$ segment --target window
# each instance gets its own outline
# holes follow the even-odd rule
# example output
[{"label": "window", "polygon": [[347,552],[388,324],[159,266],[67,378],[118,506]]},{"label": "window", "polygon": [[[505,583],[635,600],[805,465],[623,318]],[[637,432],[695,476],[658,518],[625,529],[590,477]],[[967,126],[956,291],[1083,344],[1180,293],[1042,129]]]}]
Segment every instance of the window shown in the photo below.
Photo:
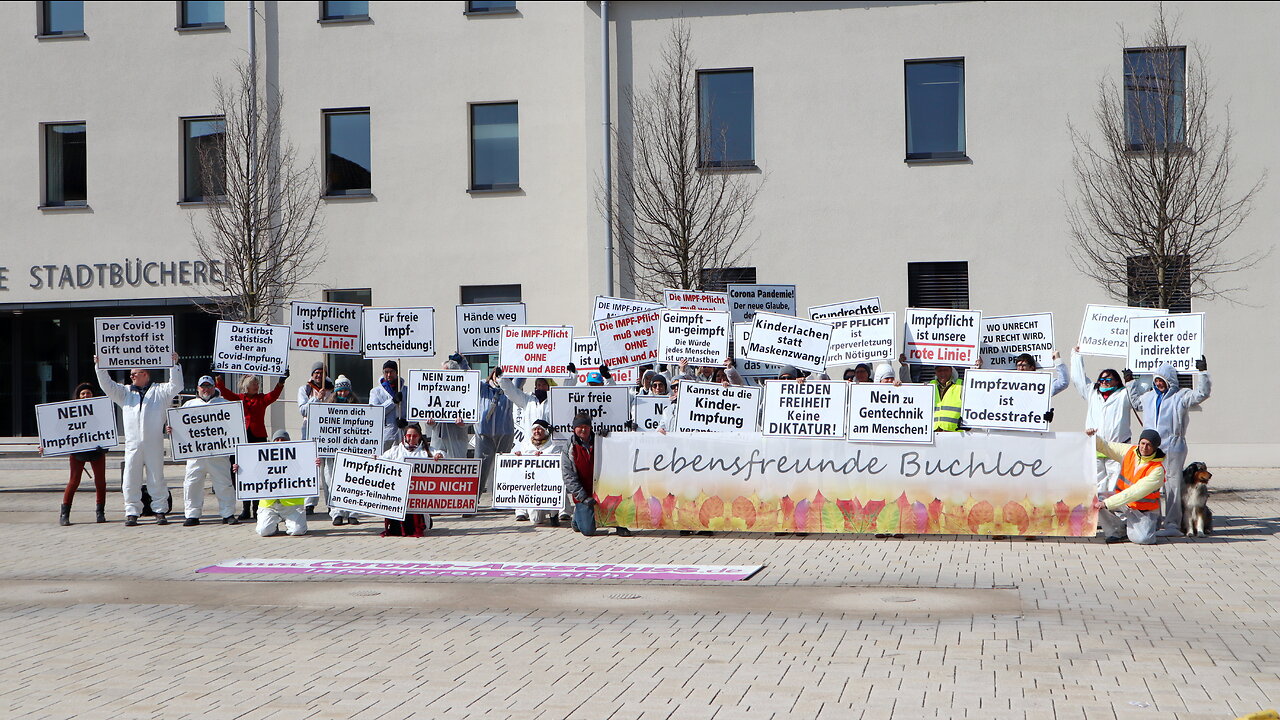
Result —
[{"label": "window", "polygon": [[519,162],[518,103],[471,104],[471,190],[510,190],[519,188]]},{"label": "window", "polygon": [[45,193],[44,206],[85,206],[87,201],[86,164],[86,125],[82,123],[45,125]]},{"label": "window", "polygon": [[515,0],[474,0],[466,3],[466,14],[493,14],[512,13],[516,11],[516,4]]},{"label": "window", "polygon": [[[332,354],[325,354],[326,372],[330,380],[336,381],[339,376],[344,375],[353,382],[352,390],[358,402],[366,402],[376,374],[373,361],[364,359],[362,355]],[[367,307],[372,305],[371,289],[325,290],[324,297],[326,302],[357,304]],[[380,376],[380,360],[378,372]]]},{"label": "window", "polygon": [[183,202],[201,202],[225,195],[225,120],[220,117],[183,119],[184,143],[184,183],[182,196]]},{"label": "window", "polygon": [[337,0],[326,0],[321,2],[321,21],[340,21],[363,20],[369,19],[367,1]]},{"label": "window", "polygon": [[753,69],[698,71],[698,78],[701,165],[707,167],[754,166],[754,114]]},{"label": "window", "polygon": [[915,308],[969,309],[969,285],[967,261],[957,262],[908,262],[908,306]]},{"label": "window", "polygon": [[[1160,296],[1160,285],[1161,281],[1156,272],[1157,263],[1155,258],[1148,256],[1135,256],[1128,258],[1128,278],[1127,297],[1128,305],[1135,307],[1161,307]],[[1191,278],[1189,258],[1184,255],[1166,258],[1163,282],[1169,290],[1168,294],[1169,300],[1167,309],[1172,313],[1191,313]]]},{"label": "window", "polygon": [[1185,77],[1185,48],[1153,48],[1149,49],[1130,49],[1125,51],[1125,108],[1129,148],[1134,151],[1163,150],[1184,143]]},{"label": "window", "polygon": [[59,0],[47,0],[41,3],[41,18],[39,34],[43,36],[59,36],[80,35],[84,33],[83,10],[83,2],[79,1]]},{"label": "window", "polygon": [[225,17],[224,2],[220,0],[213,1],[191,0],[180,1],[180,28],[225,28]]},{"label": "window", "polygon": [[324,111],[326,184],[325,194],[331,196],[354,195],[366,195],[371,193],[370,113],[366,107],[362,109]]},{"label": "window", "polygon": [[905,65],[907,160],[966,159],[964,95],[964,59],[959,59],[907,61]]},{"label": "window", "polygon": [[742,267],[738,268],[701,268],[699,278],[701,290],[711,292],[725,292],[729,284],[757,284],[757,278],[756,267]]}]

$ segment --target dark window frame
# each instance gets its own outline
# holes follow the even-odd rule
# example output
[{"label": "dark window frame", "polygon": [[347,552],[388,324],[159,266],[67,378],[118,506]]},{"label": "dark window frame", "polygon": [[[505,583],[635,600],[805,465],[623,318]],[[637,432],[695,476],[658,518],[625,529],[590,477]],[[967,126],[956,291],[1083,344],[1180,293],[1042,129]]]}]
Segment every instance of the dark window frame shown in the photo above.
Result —
[{"label": "dark window frame", "polygon": [[190,23],[187,18],[188,0],[177,0],[177,23],[174,29],[180,32],[191,31],[214,30],[223,30],[227,29],[225,18],[226,5],[225,0],[223,0],[223,21],[216,23]]},{"label": "dark window frame", "polygon": [[[326,198],[364,198],[373,196],[372,185],[372,115],[370,107],[351,107],[347,108],[329,108],[321,110],[322,122],[322,143],[324,182],[321,195]],[[361,189],[348,189],[335,191],[330,185],[330,166],[331,144],[329,117],[339,115],[357,115],[362,114],[369,116],[369,138],[370,150],[369,187]]]},{"label": "dark window frame", "polygon": [[80,0],[81,10],[81,25],[78,30],[68,31],[55,31],[50,29],[50,0],[40,0],[38,10],[38,31],[36,37],[41,39],[54,38],[71,38],[86,37],[84,26],[84,1]]},{"label": "dark window frame", "polygon": [[[59,209],[64,208],[88,208],[87,178],[87,121],[60,121],[58,122],[41,123],[41,151],[42,165],[41,180],[41,208]],[[65,200],[57,201],[51,200],[50,185],[51,181],[50,166],[50,143],[55,127],[76,126],[84,127],[85,143],[85,167],[84,174],[85,196],[83,200]]]},{"label": "dark window frame", "polygon": [[758,284],[758,269],[754,266],[738,266],[736,267],[712,268],[701,268],[699,272],[699,279],[700,289],[705,292],[726,292],[729,284]]},{"label": "dark window frame", "polygon": [[206,115],[202,116],[186,116],[179,118],[182,165],[180,196],[179,204],[206,204],[226,201],[225,184],[225,176],[221,194],[203,195],[193,195],[188,184],[188,144],[191,140],[189,129],[189,124],[193,122],[222,121],[224,134],[223,157],[224,173],[225,171],[225,144],[226,118],[222,115]]},{"label": "dark window frame", "polygon": [[318,17],[317,23],[326,24],[370,22],[372,19],[368,11],[361,15],[331,15],[327,12],[329,3],[325,0],[319,0]]},{"label": "dark window frame", "polygon": [[[967,131],[967,105],[964,101],[966,96],[967,84],[966,62],[964,56],[949,57],[917,58],[904,60],[903,71],[904,109],[904,162],[915,163],[958,161],[969,161]],[[960,94],[964,127],[964,150],[958,151],[930,152],[910,152],[910,126],[911,110],[907,77],[908,67],[914,64],[929,64],[959,62],[961,66],[962,85]]]},{"label": "dark window frame", "polygon": [[[469,150],[469,164],[468,193],[491,193],[514,192],[522,190],[519,179],[521,166],[519,141],[520,135],[519,108],[520,104],[518,100],[470,102],[467,107]],[[479,106],[494,106],[497,105],[516,105],[516,173],[517,179],[515,183],[497,183],[481,185],[476,183],[476,167],[475,108]]]},{"label": "dark window frame", "polygon": [[[1167,310],[1171,313],[1193,313],[1192,274],[1191,264],[1189,255],[1181,255],[1166,259],[1166,272],[1174,272],[1175,276],[1172,281],[1175,285],[1174,295]],[[1127,273],[1126,294],[1127,304],[1132,307],[1156,307],[1155,298],[1151,292],[1143,292],[1135,286],[1135,280],[1144,276],[1149,277],[1154,274],[1154,259],[1146,255],[1138,255],[1127,258]],[[1154,281],[1144,279],[1144,283]]]},{"label": "dark window frame", "polygon": [[[752,169],[758,167],[756,160],[756,140],[754,67],[712,68],[695,70],[695,99],[697,111],[698,168],[705,170],[730,169]],[[750,73],[752,85],[751,112],[751,158],[746,160],[710,160],[703,142],[707,141],[702,108],[702,79],[706,74]]]},{"label": "dark window frame", "polygon": [[[1187,46],[1168,46],[1166,47],[1143,47],[1125,48],[1123,52],[1122,80],[1123,86],[1123,108],[1125,127],[1125,137],[1127,148],[1130,153],[1143,154],[1149,152],[1182,152],[1186,147],[1185,143]],[[1133,142],[1130,125],[1133,109],[1131,102],[1131,91],[1129,87],[1130,71],[1130,56],[1134,54],[1152,54],[1177,52],[1181,60],[1181,86],[1179,92],[1181,102],[1178,139],[1171,141],[1167,139],[1157,147],[1151,148],[1140,142]],[[1157,90],[1133,91],[1134,92],[1160,92]]]},{"label": "dark window frame", "polygon": [[515,4],[509,7],[482,9],[473,9],[473,3],[469,0],[464,1],[464,10],[463,14],[467,16],[482,16],[505,15],[512,15],[519,14],[518,6]]}]

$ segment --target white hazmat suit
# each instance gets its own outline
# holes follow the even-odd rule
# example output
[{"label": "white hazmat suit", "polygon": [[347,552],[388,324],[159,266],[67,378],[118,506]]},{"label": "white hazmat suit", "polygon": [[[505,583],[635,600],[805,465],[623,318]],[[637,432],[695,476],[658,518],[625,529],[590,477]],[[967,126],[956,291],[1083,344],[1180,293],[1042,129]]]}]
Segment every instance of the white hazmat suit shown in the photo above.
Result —
[{"label": "white hazmat suit", "polygon": [[[219,516],[223,519],[236,514],[236,495],[231,476],[231,456],[213,456],[187,460],[184,481],[184,517],[199,519],[202,515],[205,496],[204,491],[204,482],[207,475],[218,503]],[[219,395],[214,395],[207,402],[198,396],[184,403],[182,407],[186,408],[212,405],[228,402]]]},{"label": "white hazmat suit", "polygon": [[142,484],[144,480],[152,500],[152,508],[158,514],[168,513],[168,494],[163,472],[164,432],[167,419],[167,410],[184,385],[181,365],[175,365],[170,372],[170,380],[166,383],[151,383],[146,389],[114,382],[105,369],[98,368],[96,372],[100,386],[106,396],[121,407],[125,440],[125,456],[123,488],[126,516],[140,516],[142,507],[141,500]]}]

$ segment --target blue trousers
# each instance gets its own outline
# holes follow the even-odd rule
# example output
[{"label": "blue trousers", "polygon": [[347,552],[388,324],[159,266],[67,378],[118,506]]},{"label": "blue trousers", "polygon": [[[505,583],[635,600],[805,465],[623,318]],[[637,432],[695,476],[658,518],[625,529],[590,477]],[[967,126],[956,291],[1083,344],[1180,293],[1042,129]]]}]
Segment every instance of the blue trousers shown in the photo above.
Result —
[{"label": "blue trousers", "polygon": [[573,528],[578,531],[587,536],[592,536],[596,534],[596,526],[594,510],[594,501],[588,499],[588,501],[575,504],[573,515]]}]

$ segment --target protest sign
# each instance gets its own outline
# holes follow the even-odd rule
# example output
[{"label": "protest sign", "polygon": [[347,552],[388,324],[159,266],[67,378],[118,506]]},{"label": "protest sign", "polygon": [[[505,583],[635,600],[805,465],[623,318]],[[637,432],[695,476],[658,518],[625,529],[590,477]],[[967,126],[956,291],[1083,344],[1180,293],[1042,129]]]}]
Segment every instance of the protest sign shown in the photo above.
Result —
[{"label": "protest sign", "polygon": [[1098,305],[1086,305],[1078,344],[1081,354],[1120,357],[1127,357],[1130,331],[1129,324],[1130,319],[1136,317],[1152,317],[1168,315],[1168,309]]},{"label": "protest sign", "polygon": [[[769,380],[764,385],[761,431],[764,435],[771,436],[846,439],[847,404],[849,383],[842,381],[825,381],[817,380],[802,382],[782,380]],[[757,320],[763,315],[757,314]]]},{"label": "protest sign", "polygon": [[167,422],[171,429],[170,435],[173,460],[185,460],[204,457],[232,456],[237,445],[247,443],[243,406],[242,401],[230,402],[219,402],[187,407],[167,409]]},{"label": "protest sign", "polygon": [[633,420],[638,430],[642,432],[651,432],[656,431],[660,428],[662,419],[671,401],[669,397],[665,396],[649,395],[645,396],[638,396],[633,399],[634,416]]},{"label": "protest sign", "polygon": [[523,456],[500,454],[496,458],[492,507],[496,509],[563,510],[564,486],[560,454],[536,456],[531,455]]},{"label": "protest sign", "polygon": [[328,458],[342,452],[364,455],[377,455],[381,453],[384,439],[384,407],[347,403],[309,403],[307,407],[307,438],[316,442],[319,456]]},{"label": "protest sign", "polygon": [[720,312],[664,310],[660,314],[658,341],[660,362],[674,364],[684,360],[695,366],[720,365],[728,358],[729,342],[729,314]]},{"label": "protest sign", "polygon": [[977,363],[981,329],[981,312],[976,310],[952,310],[907,308],[904,327],[903,350],[909,364],[920,364],[971,367]]},{"label": "protest sign", "polygon": [[662,304],[647,301],[601,296],[596,296],[593,313],[593,322],[603,319],[620,315],[632,314],[637,312],[663,308]]},{"label": "protest sign", "polygon": [[365,308],[363,321],[364,357],[371,358],[434,357],[436,353],[434,337],[434,307],[405,307],[401,308]]},{"label": "protest sign", "polygon": [[826,322],[836,325],[837,320],[882,313],[880,298],[877,296],[860,299],[818,306],[810,306],[809,311],[811,320]]},{"label": "protest sign", "polygon": [[356,304],[293,301],[291,305],[291,350],[308,350],[332,354],[359,355],[362,351],[361,335],[362,305]]},{"label": "protest sign", "polygon": [[662,314],[659,310],[645,310],[634,313],[604,318],[594,322],[594,330],[599,350],[599,358],[612,369],[620,367],[632,367],[655,362],[659,355],[658,331]]},{"label": "protest sign", "polygon": [[572,361],[576,368],[598,368],[601,362],[597,339],[593,336],[573,337],[573,345]]},{"label": "protest sign", "polygon": [[795,285],[729,284],[727,288],[729,307],[733,322],[747,322],[752,320],[756,312],[763,311],[784,315],[795,316],[797,311]]},{"label": "protest sign", "polygon": [[379,459],[372,457],[342,452],[335,456],[329,501],[329,508],[371,515],[393,520],[405,519],[411,472],[411,463]]},{"label": "protest sign", "polygon": [[826,358],[832,337],[832,328],[830,324],[759,311],[754,316],[747,344],[738,351],[743,357],[761,362],[793,366],[799,369],[821,372],[826,368]]},{"label": "protest sign", "polygon": [[462,420],[465,424],[478,422],[480,372],[476,371],[423,370],[413,369],[408,372],[408,403],[406,419],[411,422],[424,422],[428,420],[451,422]]},{"label": "protest sign", "polygon": [[680,390],[677,398],[676,429],[681,432],[720,432],[755,431],[761,390],[757,387],[733,386],[727,387],[714,383],[684,381],[680,383]]},{"label": "protest sign", "polygon": [[1052,367],[1055,362],[1053,358],[1054,344],[1052,313],[1029,314],[988,317],[983,317],[981,323],[980,355],[983,369],[1014,369],[1016,357],[1024,353],[1032,355],[1036,360],[1037,366],[1043,368]]},{"label": "protest sign", "polygon": [[572,360],[573,344],[573,329],[569,326],[504,326],[501,331],[500,362],[503,373],[513,377],[571,377],[568,366]]},{"label": "protest sign", "polygon": [[113,448],[119,444],[116,428],[116,418],[113,402],[104,395],[86,399],[81,399],[36,405],[35,409],[42,454],[47,457],[65,455],[102,448]]},{"label": "protest sign", "polygon": [[728,312],[728,292],[697,291],[674,289],[665,289],[664,294],[664,304],[668,309],[717,311]]},{"label": "protest sign", "polygon": [[830,321],[833,327],[832,338],[827,354],[827,367],[892,360],[895,356],[896,312],[883,313],[835,318]]},{"label": "protest sign", "polygon": [[319,494],[317,477],[316,444],[310,441],[271,442],[240,444],[235,447],[235,462],[238,466],[236,477],[237,499],[241,501],[268,499],[286,499],[311,497]]},{"label": "protest sign", "polygon": [[1128,347],[1127,367],[1136,373],[1153,373],[1155,369],[1164,364],[1170,364],[1178,373],[1189,373],[1195,371],[1195,363],[1204,353],[1204,312],[1151,317],[1134,317],[1129,320],[1130,337]]},{"label": "protest sign", "polygon": [[284,376],[288,368],[289,338],[290,328],[286,326],[220,320],[216,322],[213,365],[214,370],[227,373]]},{"label": "protest sign", "polygon": [[110,369],[157,368],[169,368],[173,366],[173,355],[175,351],[173,316],[148,316],[144,317],[118,317],[94,318],[94,344],[98,368]]},{"label": "protest sign", "polygon": [[849,414],[847,439],[851,442],[932,443],[934,436],[934,386],[926,384],[904,384],[896,386],[886,383],[856,383],[849,386]]},{"label": "protest sign", "polygon": [[965,376],[962,406],[962,423],[968,427],[1007,430],[1034,431],[1047,431],[1048,423],[1044,416],[1049,411],[1053,374],[1049,372],[982,370],[968,370]]},{"label": "protest sign", "polygon": [[477,354],[493,354],[499,350],[502,327],[506,325],[522,325],[526,323],[526,306],[522,303],[500,303],[496,304],[456,305],[456,345],[458,352],[464,355]]},{"label": "protest sign", "polygon": [[[619,386],[635,387],[639,377],[639,369],[635,366],[623,368],[610,369],[610,374],[615,384]],[[600,371],[598,367],[576,367],[576,377],[579,385],[583,385],[587,384],[591,373]]]},{"label": "protest sign", "polygon": [[782,366],[774,364],[761,362],[741,357],[742,349],[746,347],[750,341],[751,322],[733,323],[734,342],[733,351],[737,368],[740,374],[745,377],[759,377],[776,378]]},{"label": "protest sign", "polygon": [[572,435],[572,422],[577,415],[584,414],[592,418],[593,429],[604,429],[610,432],[620,432],[626,430],[626,424],[630,418],[630,389],[625,386],[575,386],[571,387],[554,387],[550,389],[550,421],[555,437],[564,439]]},{"label": "protest sign", "polygon": [[453,459],[437,460],[409,456],[406,460],[411,466],[411,471],[406,514],[467,514],[476,513],[479,489],[480,460]]}]

